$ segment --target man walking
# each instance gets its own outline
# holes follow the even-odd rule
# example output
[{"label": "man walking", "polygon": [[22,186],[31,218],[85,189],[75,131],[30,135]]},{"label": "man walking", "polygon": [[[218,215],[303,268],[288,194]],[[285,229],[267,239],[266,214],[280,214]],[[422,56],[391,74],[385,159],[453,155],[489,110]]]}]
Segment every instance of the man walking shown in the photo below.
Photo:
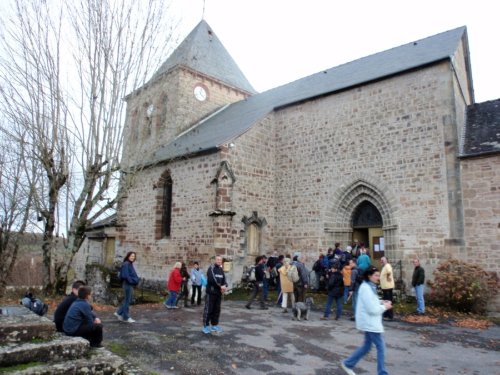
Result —
[{"label": "man walking", "polygon": [[251,296],[249,300],[245,306],[247,309],[251,309],[251,305],[260,291],[260,309],[264,310],[268,309],[265,304],[264,300],[263,285],[265,274],[264,270],[266,259],[262,256],[257,256],[255,260],[255,281],[253,284],[253,290]]},{"label": "man walking", "polygon": [[414,266],[415,266],[412,278],[412,285],[415,289],[417,304],[417,314],[422,315],[425,313],[424,290],[425,284],[424,286],[425,278],[425,273],[424,269],[420,266],[420,262],[418,258],[415,258],[413,261]]},{"label": "man walking", "polygon": [[298,271],[299,277],[299,282],[294,283],[294,287],[295,301],[298,302],[305,302],[305,295],[308,288],[309,282],[309,273],[305,265],[306,257],[304,254],[300,254],[294,262],[293,265],[295,265]]},{"label": "man walking", "polygon": [[205,302],[205,306],[203,314],[203,320],[204,326],[202,331],[206,334],[213,332],[221,332],[222,330],[219,326],[219,321],[221,306],[222,295],[226,290],[227,284],[222,266],[222,256],[216,256],[215,259],[214,264],[210,266],[207,272],[207,282]]}]

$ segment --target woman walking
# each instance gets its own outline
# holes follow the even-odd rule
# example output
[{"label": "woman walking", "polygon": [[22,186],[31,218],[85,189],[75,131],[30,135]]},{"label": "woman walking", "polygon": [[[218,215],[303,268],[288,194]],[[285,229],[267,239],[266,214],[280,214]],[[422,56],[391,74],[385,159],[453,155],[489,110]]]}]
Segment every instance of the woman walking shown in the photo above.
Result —
[{"label": "woman walking", "polygon": [[136,321],[129,316],[129,310],[133,297],[133,290],[135,286],[137,286],[140,280],[137,274],[133,265],[136,259],[136,252],[128,252],[125,257],[120,270],[120,278],[122,282],[122,286],[124,290],[124,294],[125,298],[122,304],[114,314],[119,320],[129,323],[133,323]]},{"label": "woman walking", "polygon": [[361,359],[365,355],[370,351],[372,344],[376,345],[377,353],[377,375],[388,375],[385,365],[385,345],[383,335],[384,331],[382,321],[382,316],[385,311],[392,308],[392,303],[389,301],[380,301],[376,291],[377,285],[380,279],[380,274],[376,267],[370,266],[364,273],[365,280],[359,288],[356,312],[356,328],[364,332],[364,342],[362,346],[356,349],[352,355],[347,359],[341,362],[341,367],[348,375],[355,375],[355,372],[352,370]]},{"label": "woman walking", "polygon": [[180,271],[181,266],[181,262],[176,262],[173,269],[170,273],[167,283],[167,289],[169,293],[169,297],[164,303],[165,307],[169,309],[177,309],[178,307],[176,306],[177,296],[181,288],[182,281],[182,277]]}]

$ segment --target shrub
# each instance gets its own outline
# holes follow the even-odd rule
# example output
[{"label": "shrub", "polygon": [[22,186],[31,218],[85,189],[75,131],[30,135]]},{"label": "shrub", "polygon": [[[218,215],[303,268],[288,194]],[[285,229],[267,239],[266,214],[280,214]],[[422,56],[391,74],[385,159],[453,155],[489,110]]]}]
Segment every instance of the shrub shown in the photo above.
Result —
[{"label": "shrub", "polygon": [[435,304],[447,307],[460,312],[466,312],[481,313],[485,312],[488,301],[497,294],[498,284],[498,275],[494,272],[488,272],[478,265],[471,264],[457,259],[450,259],[441,263],[434,272],[434,281],[428,283],[432,289],[430,298]]}]

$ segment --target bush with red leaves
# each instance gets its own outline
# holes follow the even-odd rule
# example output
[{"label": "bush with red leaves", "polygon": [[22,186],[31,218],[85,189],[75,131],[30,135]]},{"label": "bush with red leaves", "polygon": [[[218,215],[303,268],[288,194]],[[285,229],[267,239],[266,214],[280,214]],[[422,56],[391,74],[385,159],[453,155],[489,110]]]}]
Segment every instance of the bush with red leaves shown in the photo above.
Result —
[{"label": "bush with red leaves", "polygon": [[486,311],[486,306],[488,302],[497,292],[499,281],[497,274],[486,271],[479,266],[456,259],[450,259],[441,263],[434,272],[434,281],[428,283],[432,290],[429,297],[434,304],[444,306],[456,311],[465,312],[482,313]]}]

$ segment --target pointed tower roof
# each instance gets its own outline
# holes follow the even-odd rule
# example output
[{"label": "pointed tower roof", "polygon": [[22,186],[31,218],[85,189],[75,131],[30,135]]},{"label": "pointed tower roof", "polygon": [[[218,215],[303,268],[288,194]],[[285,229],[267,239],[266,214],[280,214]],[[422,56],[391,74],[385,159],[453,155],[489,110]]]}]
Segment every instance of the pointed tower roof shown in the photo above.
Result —
[{"label": "pointed tower roof", "polygon": [[[343,90],[383,79],[415,69],[424,67],[440,61],[449,60],[454,64],[454,55],[461,42],[467,46],[467,32],[465,26],[362,58],[309,76],[290,83],[247,98],[223,108],[218,112],[201,121],[189,131],[183,134],[158,150],[155,154],[156,161],[170,160],[176,157],[195,154],[212,150],[217,150],[220,145],[243,134],[256,123],[274,110],[326,95],[330,95]],[[473,98],[471,71],[468,56],[469,51],[466,46],[466,68],[470,83],[470,94]]]},{"label": "pointed tower roof", "polygon": [[228,85],[245,91],[252,94],[256,92],[230,55],[205,20],[202,20],[191,32],[175,50],[152,77],[153,81],[163,74],[178,66],[184,66],[220,81]]}]

